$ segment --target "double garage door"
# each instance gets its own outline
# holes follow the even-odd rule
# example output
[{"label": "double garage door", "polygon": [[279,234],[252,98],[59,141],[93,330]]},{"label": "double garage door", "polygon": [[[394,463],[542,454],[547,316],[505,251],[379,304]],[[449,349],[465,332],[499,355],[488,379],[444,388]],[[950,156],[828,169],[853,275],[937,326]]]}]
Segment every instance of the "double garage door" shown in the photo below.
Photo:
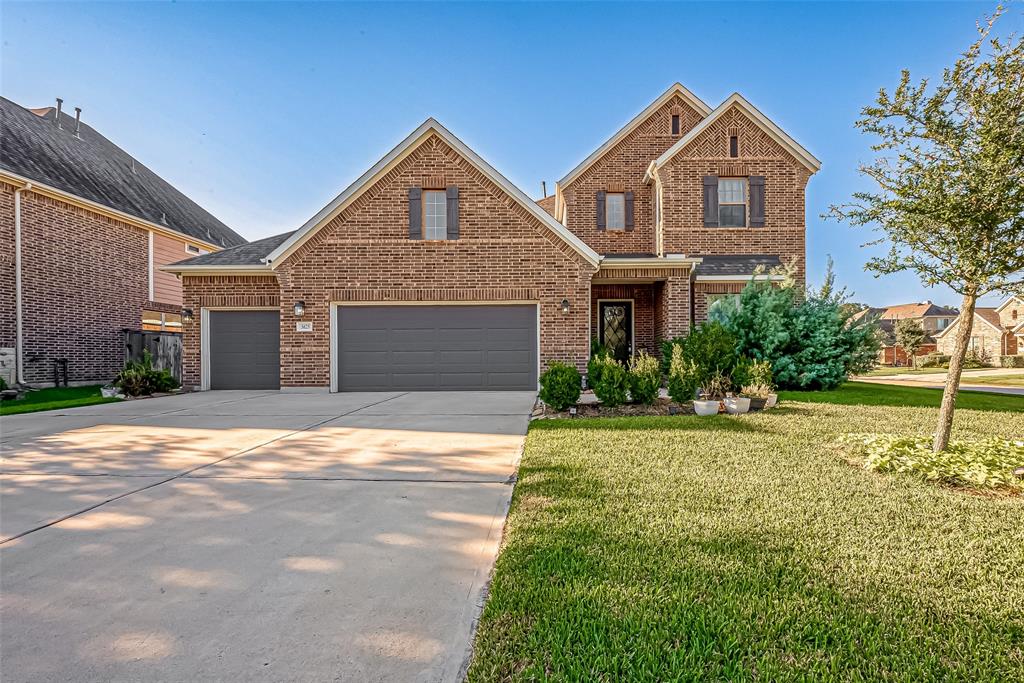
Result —
[{"label": "double garage door", "polygon": [[[337,389],[341,391],[495,390],[535,390],[537,385],[537,308],[533,305],[429,305],[421,306],[340,306],[335,310]],[[280,323],[278,311],[210,311],[209,324],[210,389],[276,389],[280,387]]]}]

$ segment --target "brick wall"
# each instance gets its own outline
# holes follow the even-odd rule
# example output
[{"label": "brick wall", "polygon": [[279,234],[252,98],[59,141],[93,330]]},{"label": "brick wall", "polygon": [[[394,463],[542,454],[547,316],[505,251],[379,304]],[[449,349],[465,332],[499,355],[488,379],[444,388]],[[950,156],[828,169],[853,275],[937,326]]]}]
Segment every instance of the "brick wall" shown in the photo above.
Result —
[{"label": "brick wall", "polygon": [[[677,95],[658,110],[570,184],[561,189],[566,202],[566,226],[599,253],[655,253],[653,217],[652,188],[644,184],[643,179],[648,166],[683,135],[698,124],[702,116]],[[635,229],[631,231],[601,231],[596,229],[596,191],[610,189],[633,192],[635,203]],[[671,117],[674,111],[680,114],[680,135],[671,135]]]},{"label": "brick wall", "polygon": [[[658,171],[663,187],[664,240],[666,252],[692,255],[731,254],[777,254],[785,263],[794,258],[796,264],[796,277],[802,285],[805,280],[805,189],[810,172],[788,152],[766,134],[738,108],[734,106]],[[766,221],[764,228],[703,228],[703,179],[705,175],[734,176],[765,175],[765,199]],[[739,158],[729,158],[729,134],[739,134]]]},{"label": "brick wall", "polygon": [[0,348],[13,348],[16,343],[15,263],[14,253],[15,243],[14,212],[14,187],[0,182]]},{"label": "brick wall", "polygon": [[[68,358],[70,382],[102,382],[112,379],[123,363],[122,328],[139,328],[142,308],[148,298],[148,236],[145,230],[33,192],[22,192],[22,278],[25,381],[38,385],[52,381],[52,359]],[[5,185],[0,192],[3,215],[0,237],[13,263],[13,187]],[[14,345],[13,264],[9,275],[4,275],[5,292],[0,333]]]},{"label": "brick wall", "polygon": [[277,307],[281,306],[279,285],[276,276],[183,276],[182,281],[184,296],[183,307],[193,310],[193,321],[183,323],[183,386],[197,388],[201,385],[201,309],[205,307],[212,308],[256,308]]},{"label": "brick wall", "polygon": [[695,282],[693,288],[693,323],[698,325],[708,320],[709,295],[726,294],[739,294],[745,286],[745,282]]},{"label": "brick wall", "polygon": [[[589,281],[594,269],[526,209],[521,207],[440,139],[433,135],[278,267],[281,317],[282,386],[328,386],[330,365],[329,304],[333,301],[489,301],[529,300],[540,302],[542,364],[557,358],[585,368],[589,347]],[[427,177],[460,187],[460,238],[452,242],[408,239],[408,188],[422,185]],[[253,283],[229,282],[227,277],[184,278],[185,302],[197,312],[210,295],[236,297],[252,290]],[[198,382],[198,323],[186,328],[186,372],[190,382]],[[296,333],[292,308],[297,299],[307,304],[303,321],[313,322],[313,332]],[[276,286],[269,280],[258,283],[265,296],[270,296]],[[563,314],[560,304],[563,298],[570,300],[571,312]]]}]

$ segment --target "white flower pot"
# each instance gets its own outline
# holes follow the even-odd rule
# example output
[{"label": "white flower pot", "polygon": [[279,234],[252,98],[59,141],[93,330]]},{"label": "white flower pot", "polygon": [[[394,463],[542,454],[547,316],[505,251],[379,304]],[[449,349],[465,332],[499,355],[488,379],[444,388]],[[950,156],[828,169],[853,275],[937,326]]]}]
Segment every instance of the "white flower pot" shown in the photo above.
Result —
[{"label": "white flower pot", "polygon": [[730,414],[743,414],[748,412],[750,407],[750,398],[746,397],[728,397],[724,399],[726,411]]},{"label": "white flower pot", "polygon": [[720,405],[718,400],[694,400],[693,403],[696,414],[703,416],[716,415],[719,411]]},{"label": "white flower pot", "polygon": [[774,407],[777,403],[778,397],[776,393],[770,393],[767,398],[765,404],[765,409]]}]

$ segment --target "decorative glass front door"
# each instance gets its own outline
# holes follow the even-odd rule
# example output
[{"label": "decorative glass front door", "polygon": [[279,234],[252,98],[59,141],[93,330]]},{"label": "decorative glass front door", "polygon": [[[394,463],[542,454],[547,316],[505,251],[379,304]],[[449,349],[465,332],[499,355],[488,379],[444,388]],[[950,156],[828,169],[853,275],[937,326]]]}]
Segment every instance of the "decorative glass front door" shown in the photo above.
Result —
[{"label": "decorative glass front door", "polygon": [[624,362],[631,356],[633,348],[632,329],[632,319],[633,315],[632,302],[628,301],[599,302],[600,331],[599,340],[603,346],[610,350],[616,359]]}]

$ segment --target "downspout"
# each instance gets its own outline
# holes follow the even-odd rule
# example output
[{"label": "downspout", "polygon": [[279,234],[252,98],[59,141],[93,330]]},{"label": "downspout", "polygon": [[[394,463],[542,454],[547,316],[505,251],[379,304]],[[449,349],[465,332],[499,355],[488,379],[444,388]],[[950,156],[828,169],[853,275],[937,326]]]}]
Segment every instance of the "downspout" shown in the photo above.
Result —
[{"label": "downspout", "polygon": [[15,240],[15,291],[16,313],[16,384],[24,384],[23,351],[23,329],[22,276],[21,222],[21,192],[33,189],[30,182],[23,187],[15,189],[14,196]]}]

